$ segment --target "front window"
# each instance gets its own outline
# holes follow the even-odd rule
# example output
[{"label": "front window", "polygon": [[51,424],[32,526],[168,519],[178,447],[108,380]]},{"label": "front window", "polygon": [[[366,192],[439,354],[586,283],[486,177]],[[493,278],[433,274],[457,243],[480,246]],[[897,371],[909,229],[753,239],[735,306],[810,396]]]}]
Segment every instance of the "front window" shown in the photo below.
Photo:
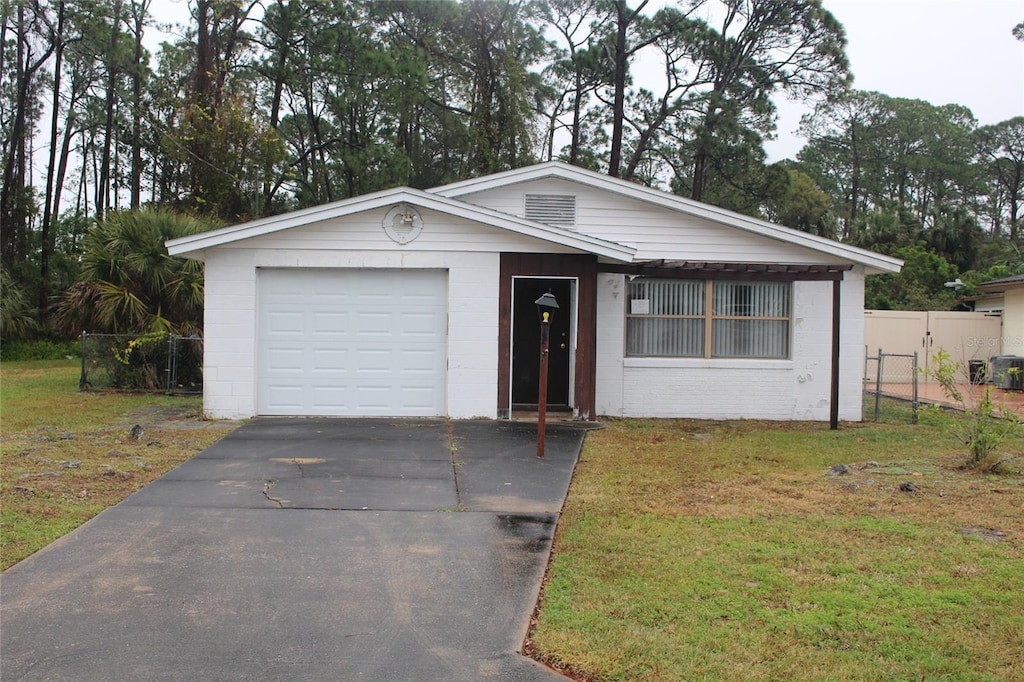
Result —
[{"label": "front window", "polygon": [[771,358],[789,358],[789,344],[791,284],[786,282],[711,281],[639,278],[630,281],[628,289],[626,336],[626,354],[635,357]]}]

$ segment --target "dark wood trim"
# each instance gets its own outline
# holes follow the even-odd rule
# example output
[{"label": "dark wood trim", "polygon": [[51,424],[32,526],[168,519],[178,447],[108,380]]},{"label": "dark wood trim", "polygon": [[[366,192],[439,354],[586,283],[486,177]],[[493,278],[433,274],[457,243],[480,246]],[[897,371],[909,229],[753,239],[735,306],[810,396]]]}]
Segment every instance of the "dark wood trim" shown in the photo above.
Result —
[{"label": "dark wood trim", "polygon": [[759,281],[835,281],[842,280],[844,271],[851,270],[853,266],[820,264],[774,264],[653,261],[647,263],[627,264],[599,264],[598,272],[676,279]]},{"label": "dark wood trim", "polygon": [[596,256],[587,254],[502,253],[500,259],[498,311],[499,315],[497,403],[499,414],[506,414],[510,411],[509,396],[510,357],[513,277],[574,277],[578,279],[576,322],[577,329],[574,372],[573,409],[582,419],[594,419],[596,400],[597,274],[598,266]]}]

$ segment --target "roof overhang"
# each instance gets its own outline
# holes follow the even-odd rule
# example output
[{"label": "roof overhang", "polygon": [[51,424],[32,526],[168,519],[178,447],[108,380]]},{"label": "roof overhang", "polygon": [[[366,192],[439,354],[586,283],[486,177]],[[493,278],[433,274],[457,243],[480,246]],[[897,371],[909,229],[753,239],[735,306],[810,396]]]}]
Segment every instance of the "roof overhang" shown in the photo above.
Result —
[{"label": "roof overhang", "polygon": [[844,273],[852,269],[853,265],[817,264],[791,264],[721,263],[659,260],[628,264],[612,264],[599,266],[599,271],[630,275],[676,279],[717,279],[759,281],[838,281],[843,279]]},{"label": "roof overhang", "polygon": [[1013,289],[1024,288],[1024,275],[1018,275],[980,283],[975,288],[979,291],[993,293],[999,293],[1004,292],[1009,289]]},{"label": "roof overhang", "polygon": [[838,260],[864,266],[866,274],[899,273],[903,264],[902,260],[754,218],[651,188],[560,162],[549,162],[454,183],[429,190],[433,194],[452,198],[518,183],[553,178],[587,185],[612,193],[653,204],[667,209],[812,250],[828,256],[828,260]]},{"label": "roof overhang", "polygon": [[404,203],[419,208],[436,211],[595,255],[603,262],[631,262],[636,250],[629,246],[568,230],[528,220],[454,199],[409,188],[402,187],[331,203],[167,241],[169,255],[184,256],[202,259],[202,252],[208,249],[290,229]]}]

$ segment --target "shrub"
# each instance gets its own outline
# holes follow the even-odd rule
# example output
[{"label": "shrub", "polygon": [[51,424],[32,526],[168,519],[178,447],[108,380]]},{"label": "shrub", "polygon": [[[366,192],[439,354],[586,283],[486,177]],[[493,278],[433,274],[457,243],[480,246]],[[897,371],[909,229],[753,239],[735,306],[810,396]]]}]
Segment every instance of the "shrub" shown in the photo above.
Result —
[{"label": "shrub", "polygon": [[48,360],[58,360],[70,357],[80,357],[81,351],[80,342],[76,340],[44,340],[4,342],[0,347],[0,359],[7,361]]},{"label": "shrub", "polygon": [[[992,388],[983,384],[984,376],[980,377],[976,383],[963,384],[962,380],[965,375],[963,364],[952,360],[947,351],[941,350],[932,357],[932,368],[927,371],[938,381],[947,398],[956,402],[961,410],[955,422],[956,433],[969,449],[965,467],[976,468],[983,465],[986,470],[993,470],[1000,462],[990,462],[989,458],[1007,438],[1021,428],[1021,419],[1016,413],[996,405],[992,398]],[[978,394],[976,404],[967,398],[974,397],[966,394],[964,386],[973,393]]]}]

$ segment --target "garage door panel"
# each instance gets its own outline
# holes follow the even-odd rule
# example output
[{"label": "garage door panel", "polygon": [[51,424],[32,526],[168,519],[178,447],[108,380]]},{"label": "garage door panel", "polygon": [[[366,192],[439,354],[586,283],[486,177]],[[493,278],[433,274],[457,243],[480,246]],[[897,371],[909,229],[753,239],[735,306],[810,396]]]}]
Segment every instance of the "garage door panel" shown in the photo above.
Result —
[{"label": "garage door panel", "polygon": [[274,382],[270,394],[272,397],[272,403],[266,406],[270,409],[283,410],[291,410],[300,409],[303,405],[305,390],[302,385],[289,384],[282,384]]},{"label": "garage door panel", "polygon": [[311,363],[310,369],[314,372],[319,373],[326,373],[340,375],[345,375],[348,371],[349,353],[343,349],[314,349],[309,356]]},{"label": "garage door panel", "polygon": [[392,313],[385,311],[376,312],[366,311],[359,311],[355,313],[357,319],[353,322],[358,331],[358,336],[362,339],[378,339],[387,338],[395,333],[395,317]]},{"label": "garage door panel", "polygon": [[400,373],[432,374],[438,371],[434,354],[430,349],[405,349],[395,354],[395,367]]},{"label": "garage door panel", "polygon": [[407,312],[402,314],[401,326],[402,334],[407,338],[423,337],[428,340],[433,339],[437,335],[439,330],[437,329],[439,316],[438,311],[425,311],[421,312]]},{"label": "garage door panel", "polygon": [[342,385],[319,385],[311,387],[310,392],[310,403],[317,409],[325,411],[335,411],[339,413],[344,413],[348,412],[350,408],[348,403],[351,398],[351,387],[347,384]]},{"label": "garage door panel", "polygon": [[330,334],[346,334],[350,324],[349,315],[343,312],[316,312],[312,314],[312,331],[317,334],[323,333]]},{"label": "garage door panel", "polygon": [[447,280],[445,271],[264,269],[260,271],[259,356],[259,413],[292,415],[435,416],[444,415],[445,345],[447,329]]},{"label": "garage door panel", "polygon": [[272,373],[278,373],[304,370],[305,364],[305,350],[300,348],[296,349],[282,348],[276,348],[271,351],[268,356],[270,364],[268,371]]},{"label": "garage door panel", "polygon": [[[282,336],[297,336],[301,335],[304,322],[302,312],[293,312],[285,310],[270,310],[268,313],[267,323],[275,335]],[[285,303],[284,306],[295,305],[291,303]]]}]

